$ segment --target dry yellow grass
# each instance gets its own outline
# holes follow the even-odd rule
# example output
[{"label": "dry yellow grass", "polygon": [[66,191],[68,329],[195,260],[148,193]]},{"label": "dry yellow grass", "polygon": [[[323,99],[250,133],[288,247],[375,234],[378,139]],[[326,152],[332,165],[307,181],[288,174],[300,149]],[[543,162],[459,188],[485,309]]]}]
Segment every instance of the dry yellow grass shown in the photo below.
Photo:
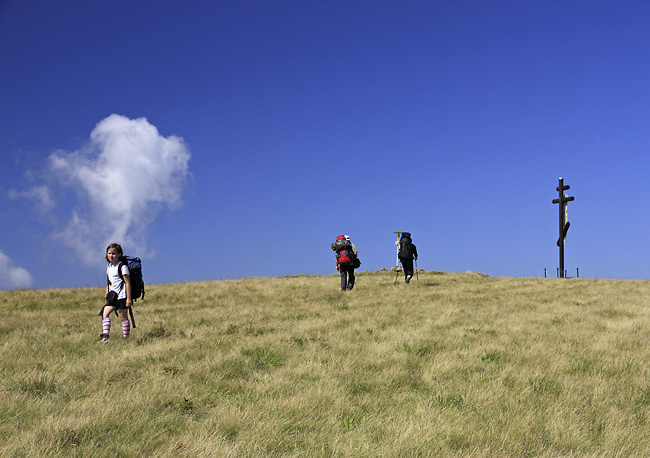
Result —
[{"label": "dry yellow grass", "polygon": [[297,276],[149,286],[145,300],[135,304],[137,328],[128,342],[120,339],[114,329],[109,344],[95,344],[100,331],[98,313],[102,289],[0,292],[0,365],[2,372],[0,411],[0,456],[105,457],[488,457],[621,457],[650,455],[650,386],[648,352],[650,282],[629,280],[492,278],[472,273],[453,274],[421,273],[417,282],[393,285],[394,273],[360,273],[355,291],[340,293],[337,276]]}]

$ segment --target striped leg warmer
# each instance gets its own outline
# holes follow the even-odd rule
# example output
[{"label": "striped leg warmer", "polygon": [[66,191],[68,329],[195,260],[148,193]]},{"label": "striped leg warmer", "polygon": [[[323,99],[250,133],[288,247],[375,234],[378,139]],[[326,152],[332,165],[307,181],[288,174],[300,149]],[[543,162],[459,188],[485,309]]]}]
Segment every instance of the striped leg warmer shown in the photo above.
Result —
[{"label": "striped leg warmer", "polygon": [[123,337],[125,338],[129,337],[130,333],[130,327],[131,329],[130,322],[130,321],[127,320],[122,322],[123,332]]},{"label": "striped leg warmer", "polygon": [[105,318],[102,320],[102,324],[103,330],[102,334],[107,335],[109,335],[110,332],[111,322],[110,318]]}]

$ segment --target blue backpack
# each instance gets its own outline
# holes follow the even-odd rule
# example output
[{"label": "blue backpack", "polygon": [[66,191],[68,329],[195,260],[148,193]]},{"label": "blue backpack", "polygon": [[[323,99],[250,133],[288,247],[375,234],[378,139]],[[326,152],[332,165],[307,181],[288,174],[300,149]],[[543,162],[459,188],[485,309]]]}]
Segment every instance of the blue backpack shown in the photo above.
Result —
[{"label": "blue backpack", "polygon": [[121,265],[126,264],[129,270],[129,275],[131,286],[131,297],[134,302],[139,298],[144,299],[145,293],[144,282],[142,274],[142,267],[140,258],[137,257],[121,256],[118,265],[118,273],[122,282],[124,279],[121,270]]}]

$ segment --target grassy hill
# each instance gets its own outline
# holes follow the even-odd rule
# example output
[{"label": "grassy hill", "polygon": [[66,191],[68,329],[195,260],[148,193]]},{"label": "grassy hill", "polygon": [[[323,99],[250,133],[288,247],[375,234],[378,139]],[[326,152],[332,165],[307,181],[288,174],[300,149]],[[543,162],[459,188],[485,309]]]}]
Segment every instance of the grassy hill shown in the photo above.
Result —
[{"label": "grassy hill", "polygon": [[340,293],[338,276],[307,276],[262,278],[148,286],[146,298],[135,305],[136,330],[124,341],[114,314],[111,340],[106,344],[95,343],[100,333],[99,311],[103,290],[99,288],[0,292],[0,390],[0,457],[515,457],[650,456],[650,313],[646,305],[650,294],[649,281],[580,279],[493,278],[473,273],[423,273],[408,286],[389,272],[361,273],[352,293]]}]

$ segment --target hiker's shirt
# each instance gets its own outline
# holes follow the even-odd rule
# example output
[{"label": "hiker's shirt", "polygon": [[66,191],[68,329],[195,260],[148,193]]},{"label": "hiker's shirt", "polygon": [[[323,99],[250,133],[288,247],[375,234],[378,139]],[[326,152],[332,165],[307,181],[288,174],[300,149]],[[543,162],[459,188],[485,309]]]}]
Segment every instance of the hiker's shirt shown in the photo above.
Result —
[{"label": "hiker's shirt", "polygon": [[119,262],[116,266],[109,262],[106,271],[109,283],[109,291],[115,291],[118,295],[118,299],[126,299],[126,288],[124,287],[124,283],[120,276],[117,268],[121,266],[122,271],[122,275],[129,275],[128,265],[120,263]]}]

